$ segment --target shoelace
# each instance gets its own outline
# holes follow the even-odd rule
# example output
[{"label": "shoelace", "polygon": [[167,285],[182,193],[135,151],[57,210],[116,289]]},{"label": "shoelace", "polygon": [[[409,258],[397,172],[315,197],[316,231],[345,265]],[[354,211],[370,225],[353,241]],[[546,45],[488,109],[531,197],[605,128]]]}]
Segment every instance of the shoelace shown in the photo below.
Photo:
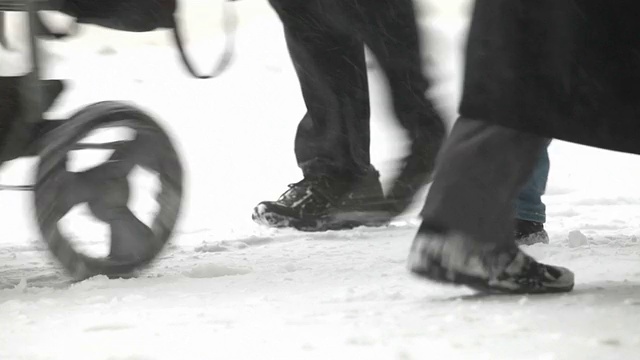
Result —
[{"label": "shoelace", "polygon": [[331,204],[335,206],[336,202],[329,194],[322,190],[321,186],[312,186],[315,185],[320,185],[321,182],[327,180],[321,177],[316,178],[305,178],[295,183],[288,184],[288,189],[279,197],[281,198],[285,197],[289,193],[294,190],[302,187],[306,187],[312,194],[320,195],[327,200]]}]

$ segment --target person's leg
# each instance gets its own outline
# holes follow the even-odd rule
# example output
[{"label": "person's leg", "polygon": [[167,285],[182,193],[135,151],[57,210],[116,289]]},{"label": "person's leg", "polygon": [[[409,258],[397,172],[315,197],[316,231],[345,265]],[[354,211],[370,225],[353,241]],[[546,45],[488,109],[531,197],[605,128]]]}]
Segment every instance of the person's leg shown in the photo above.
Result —
[{"label": "person's leg", "polygon": [[335,8],[326,6],[322,1],[310,0],[304,2],[287,0],[271,0],[272,5],[282,20],[289,52],[298,76],[307,112],[298,127],[295,143],[295,152],[298,163],[303,172],[304,180],[295,184],[276,201],[261,202],[254,210],[253,219],[259,223],[276,227],[293,227],[304,230],[320,230],[348,228],[361,225],[378,225],[380,221],[361,216],[363,212],[375,211],[381,207],[384,199],[378,173],[370,163],[369,93],[363,43],[354,36],[336,29],[333,22]]},{"label": "person's leg", "polygon": [[[394,206],[393,211],[396,215],[405,210],[412,200],[416,192],[429,181],[435,164],[435,160],[445,135],[445,126],[441,116],[427,97],[430,84],[424,73],[419,34],[417,26],[413,0],[399,0],[366,5],[352,0],[344,0],[346,14],[355,14],[347,23],[355,29],[375,56],[388,81],[392,103],[397,119],[406,130],[410,141],[409,155],[403,160],[401,170],[386,196]],[[351,11],[350,7],[357,7],[358,11]]]},{"label": "person's leg", "polygon": [[452,132],[443,149],[442,156],[438,159],[437,174],[430,189],[422,214],[425,223],[457,231],[473,237],[478,242],[508,246],[513,245],[513,235],[515,212],[515,199],[520,190],[529,177],[545,144],[545,140],[532,135],[526,134],[477,120],[460,118],[454,126]]},{"label": "person's leg", "polygon": [[546,207],[541,198],[545,191],[550,165],[547,148],[545,147],[541,153],[536,165],[531,176],[518,195],[516,203],[516,218],[518,219],[541,223],[545,223],[546,219]]},{"label": "person's leg", "polygon": [[546,220],[546,207],[541,198],[545,191],[550,167],[548,151],[546,146],[541,153],[536,165],[531,176],[518,195],[516,200],[516,222],[515,237],[518,244],[528,245],[536,243],[548,243],[549,239],[543,225]]},{"label": "person's leg", "polygon": [[551,292],[570,291],[573,286],[573,274],[566,269],[544,265],[536,262],[518,249],[513,237],[516,197],[532,173],[547,140],[533,135],[523,133],[481,121],[461,118],[455,125],[443,148],[436,170],[435,177],[422,212],[423,222],[413,243],[408,267],[416,274],[437,281],[463,284],[486,291],[519,292]]},{"label": "person's leg", "polygon": [[307,112],[300,123],[296,134],[295,147],[296,158],[305,176],[337,172],[336,176],[364,176],[370,168],[369,90],[363,43],[355,37],[345,33],[337,31],[331,23],[331,14],[327,14],[318,0],[299,1],[283,0],[270,0],[283,23],[288,50],[298,77]]}]

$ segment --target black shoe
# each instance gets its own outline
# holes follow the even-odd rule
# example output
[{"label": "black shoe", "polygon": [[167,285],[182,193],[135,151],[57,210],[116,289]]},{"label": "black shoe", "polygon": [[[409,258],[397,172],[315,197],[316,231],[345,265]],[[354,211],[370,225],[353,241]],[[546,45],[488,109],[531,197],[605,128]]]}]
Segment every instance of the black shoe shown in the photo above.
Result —
[{"label": "black shoe", "polygon": [[306,231],[319,231],[349,229],[360,226],[381,226],[387,224],[390,218],[386,209],[382,188],[379,179],[379,174],[373,170],[370,174],[356,182],[352,181],[347,181],[326,176],[308,177],[297,183],[289,185],[289,189],[275,201],[265,201],[258,204],[254,209],[252,219],[257,223],[272,227],[281,228],[290,227]]},{"label": "black shoe", "polygon": [[461,234],[448,232],[432,231],[423,224],[415,238],[410,253],[408,263],[409,270],[418,276],[442,283],[464,285],[482,292],[515,294],[530,293],[556,293],[572,291],[574,284],[574,276],[572,272],[565,268],[543,264],[538,262],[514,245],[500,248],[493,245],[486,245],[478,243]]},{"label": "black shoe", "polygon": [[393,217],[397,216],[404,212],[412,203],[417,193],[432,180],[433,164],[429,165],[424,159],[419,159],[415,156],[409,156],[402,161],[403,165],[399,173],[393,181],[386,196],[388,210]]},{"label": "black shoe", "polygon": [[445,134],[445,126],[443,121],[439,114],[433,109],[431,116],[423,123],[415,126],[414,130],[408,129],[414,138],[411,145],[409,154],[402,160],[400,171],[392,183],[387,195],[388,207],[393,217],[399,215],[403,212],[410,206],[418,192],[429,183],[431,182],[437,156],[444,140]]},{"label": "black shoe", "polygon": [[532,245],[538,243],[549,244],[549,237],[546,231],[545,231],[543,223],[525,220],[517,219],[516,222],[516,227],[514,235],[515,240],[516,244],[521,245]]}]

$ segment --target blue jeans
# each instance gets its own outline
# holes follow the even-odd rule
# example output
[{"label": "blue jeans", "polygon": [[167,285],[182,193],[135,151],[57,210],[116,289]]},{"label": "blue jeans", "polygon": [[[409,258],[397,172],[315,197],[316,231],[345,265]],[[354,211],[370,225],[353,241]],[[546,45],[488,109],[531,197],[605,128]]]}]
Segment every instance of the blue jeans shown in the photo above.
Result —
[{"label": "blue jeans", "polygon": [[548,152],[548,147],[545,147],[531,176],[526,184],[521,191],[517,198],[516,205],[516,219],[525,220],[543,223],[546,221],[546,207],[541,198],[545,191],[550,168],[550,164]]}]

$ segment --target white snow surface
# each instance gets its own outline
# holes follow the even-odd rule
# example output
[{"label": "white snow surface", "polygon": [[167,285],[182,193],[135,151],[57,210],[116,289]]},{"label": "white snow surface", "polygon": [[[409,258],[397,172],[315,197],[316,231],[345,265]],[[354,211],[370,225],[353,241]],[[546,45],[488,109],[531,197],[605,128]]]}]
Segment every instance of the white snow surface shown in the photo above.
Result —
[{"label": "white snow surface", "polygon": [[[49,254],[35,229],[31,194],[0,191],[0,359],[426,359],[640,359],[640,177],[640,157],[555,141],[550,147],[551,171],[547,194],[549,244],[523,247],[539,260],[568,267],[576,273],[576,288],[571,294],[543,296],[479,296],[467,289],[440,285],[412,277],[405,269],[406,256],[417,227],[420,202],[392,226],[315,234],[262,228],[250,221],[251,208],[260,201],[275,198],[300,177],[293,152],[295,128],[304,108],[294,71],[287,54],[280,24],[265,0],[235,3],[240,19],[236,57],[230,69],[219,78],[206,81],[190,79],[183,70],[165,32],[126,34],[86,26],[82,36],[59,43],[46,42],[47,76],[70,78],[69,87],[51,115],[64,116],[89,103],[102,100],[128,100],[151,112],[170,133],[183,159],[187,177],[184,210],[175,238],[154,264],[136,278],[110,280],[100,276],[73,285]],[[461,77],[460,57],[464,42],[467,1],[419,2],[425,52],[436,85],[432,95],[453,122]],[[392,117],[380,72],[372,69],[372,157],[386,184],[403,149],[403,135]],[[190,49],[203,70],[221,49],[222,39],[216,19],[222,2],[184,1],[190,21]],[[0,175],[0,184],[18,184],[31,182],[35,160],[25,158],[5,165]],[[0,53],[2,74],[27,70],[19,43],[17,52]],[[95,229],[83,223],[74,230]]]}]

